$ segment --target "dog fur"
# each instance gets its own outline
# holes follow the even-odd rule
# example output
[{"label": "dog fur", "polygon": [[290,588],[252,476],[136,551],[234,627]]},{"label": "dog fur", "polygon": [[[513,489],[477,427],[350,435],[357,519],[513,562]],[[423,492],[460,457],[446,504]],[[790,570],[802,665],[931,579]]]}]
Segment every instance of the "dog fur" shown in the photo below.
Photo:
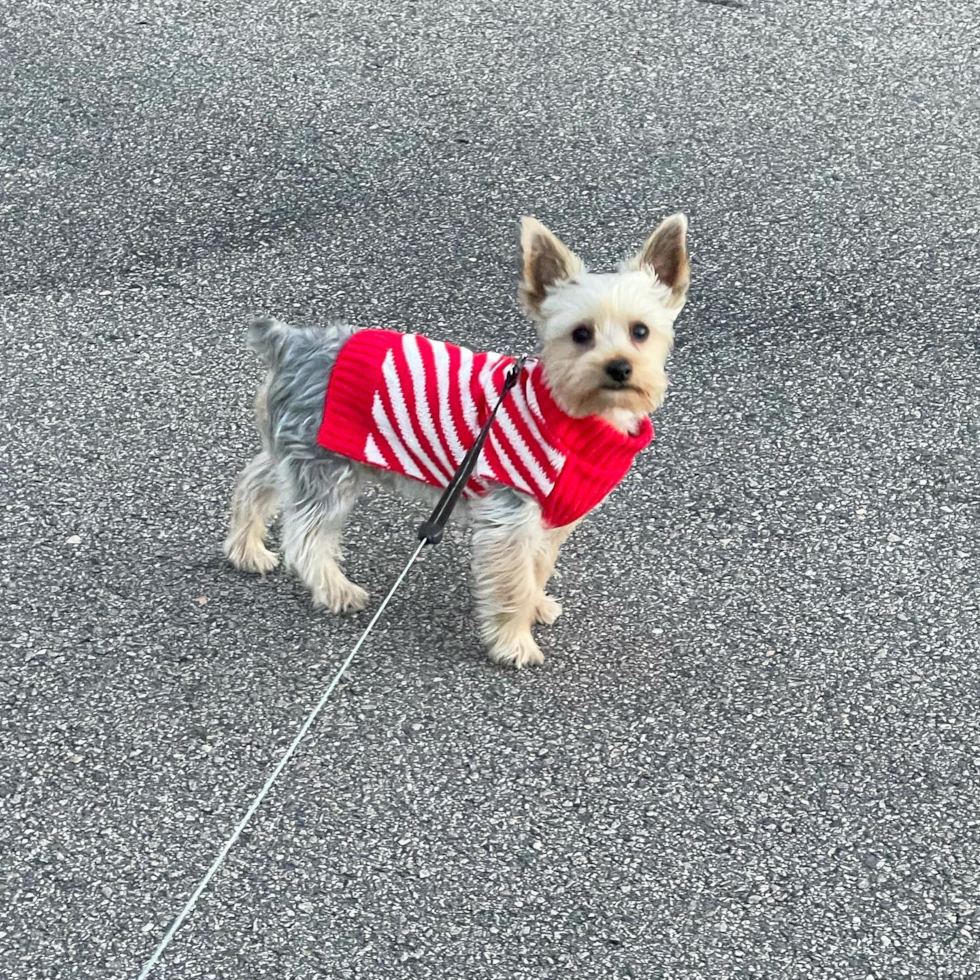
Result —
[{"label": "dog fur", "polygon": [[[310,589],[314,602],[337,613],[361,611],[369,600],[366,591],[346,578],[342,569],[342,529],[364,483],[373,481],[435,502],[441,491],[323,450],[316,441],[330,372],[353,327],[337,321],[322,327],[294,327],[269,317],[253,323],[248,342],[268,369],[255,401],[255,415],[263,447],[241,472],[232,497],[230,529],[223,550],[238,569],[264,574],[275,568],[279,557],[266,546],[267,528],[281,511],[284,561]],[[578,257],[539,221],[525,217],[522,226],[523,277],[519,287],[522,306],[538,328],[540,358],[552,396],[567,414],[575,416],[597,415],[622,431],[634,431],[640,420],[661,405],[668,385],[665,364],[673,342],[673,324],[686,300],[689,272],[684,215],[666,218],[638,253],[612,273],[590,274]],[[546,591],[561,547],[576,525],[546,528],[538,502],[507,487],[459,505],[473,525],[472,570],[479,632],[492,660],[518,667],[541,663],[544,658],[531,633],[535,623],[552,625],[563,609]]]}]

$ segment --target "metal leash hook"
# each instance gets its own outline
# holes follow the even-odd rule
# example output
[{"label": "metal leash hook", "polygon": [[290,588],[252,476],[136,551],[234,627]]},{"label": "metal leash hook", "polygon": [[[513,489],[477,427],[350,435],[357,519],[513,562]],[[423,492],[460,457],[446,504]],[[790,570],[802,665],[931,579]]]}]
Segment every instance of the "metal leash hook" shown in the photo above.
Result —
[{"label": "metal leash hook", "polygon": [[473,472],[499,408],[507,394],[517,383],[528,357],[523,355],[515,360],[507,374],[498,400],[471,447],[429,517],[418,529],[419,543],[368,624],[260,790],[158,945],[138,976],[138,980],[145,980],[157,964],[180,927],[193,910],[202,894],[308,732],[391,600],[426,546],[440,543],[447,522]]}]

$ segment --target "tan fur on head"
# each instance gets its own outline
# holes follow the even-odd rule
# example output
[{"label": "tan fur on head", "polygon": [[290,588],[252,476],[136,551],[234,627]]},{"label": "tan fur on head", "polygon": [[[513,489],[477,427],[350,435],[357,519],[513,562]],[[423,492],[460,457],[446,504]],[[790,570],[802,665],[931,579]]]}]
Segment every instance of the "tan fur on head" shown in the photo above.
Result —
[{"label": "tan fur on head", "polygon": [[634,428],[639,418],[660,406],[667,387],[665,364],[673,342],[673,323],[685,303],[689,276],[685,216],[678,214],[665,219],[638,253],[612,274],[589,274],[580,259],[539,221],[525,217],[522,228],[524,276],[521,286],[522,301],[537,325],[542,344],[541,357],[552,394],[567,413],[577,416],[600,415],[621,429]]}]

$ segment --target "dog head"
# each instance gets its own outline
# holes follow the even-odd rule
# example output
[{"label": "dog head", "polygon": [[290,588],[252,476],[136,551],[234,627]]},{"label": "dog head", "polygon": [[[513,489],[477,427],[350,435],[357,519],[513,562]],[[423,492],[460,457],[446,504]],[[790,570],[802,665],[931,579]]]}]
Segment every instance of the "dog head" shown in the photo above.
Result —
[{"label": "dog head", "polygon": [[580,259],[537,219],[525,218],[522,224],[523,277],[520,288],[521,304],[536,323],[541,343],[541,360],[550,390],[562,409],[572,416],[598,415],[617,421],[650,413],[661,404],[668,384],[665,365],[674,338],[673,323],[685,303],[689,277],[686,237],[687,219],[679,213],[664,220],[639,252],[613,273],[590,274]]}]

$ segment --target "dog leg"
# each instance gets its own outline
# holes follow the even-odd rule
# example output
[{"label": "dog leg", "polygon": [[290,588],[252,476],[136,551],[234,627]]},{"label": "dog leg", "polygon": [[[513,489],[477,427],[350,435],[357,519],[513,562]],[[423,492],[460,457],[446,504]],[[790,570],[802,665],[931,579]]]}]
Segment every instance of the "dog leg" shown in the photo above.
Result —
[{"label": "dog leg", "polygon": [[240,570],[264,574],[272,570],[278,563],[278,556],[266,547],[267,527],[280,509],[274,462],[269,453],[263,451],[256,455],[245,467],[239,477],[232,498],[229,533],[223,544],[223,551],[233,565]]},{"label": "dog leg", "polygon": [[330,459],[293,460],[281,467],[285,501],[283,525],[283,550],[286,561],[311,591],[314,603],[325,606],[335,613],[361,611],[369,601],[367,592],[347,579],[339,564],[342,557],[341,539],[344,521],[356,501],[359,482],[353,466],[332,456]]},{"label": "dog leg", "polygon": [[560,549],[577,525],[576,521],[575,523],[561,527],[549,529],[543,533],[541,547],[536,556],[535,563],[535,571],[537,587],[537,603],[535,611],[536,622],[546,625],[552,625],[562,613],[562,604],[546,593],[546,587],[553,574]]},{"label": "dog leg", "polygon": [[481,636],[493,661],[518,667],[543,663],[544,656],[530,633],[535,617],[539,591],[535,559],[542,548],[543,529],[538,505],[533,501],[509,492],[498,492],[474,503],[472,510],[475,524],[472,562],[477,610]]}]

